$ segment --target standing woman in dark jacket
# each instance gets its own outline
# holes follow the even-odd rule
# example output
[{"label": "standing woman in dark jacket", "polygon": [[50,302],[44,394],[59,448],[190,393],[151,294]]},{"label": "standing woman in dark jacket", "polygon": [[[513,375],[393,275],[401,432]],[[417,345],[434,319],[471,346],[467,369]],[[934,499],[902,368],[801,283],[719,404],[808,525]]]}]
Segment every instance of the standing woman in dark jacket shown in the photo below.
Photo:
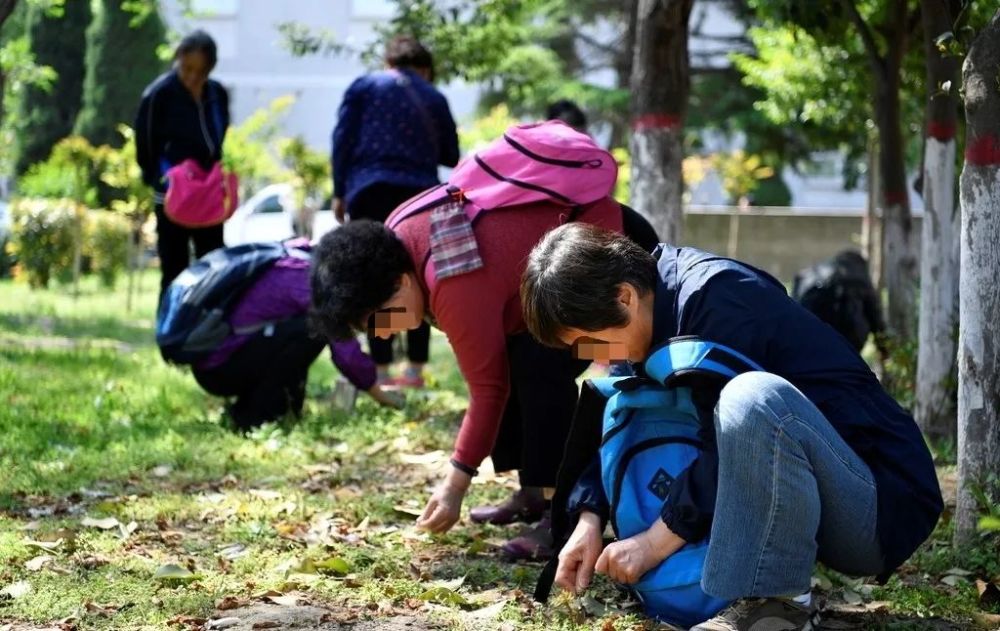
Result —
[{"label": "standing woman in dark jacket", "polygon": [[206,170],[221,159],[223,142],[230,122],[228,94],[221,84],[208,78],[217,61],[217,47],[210,34],[197,29],[182,40],[175,51],[173,68],[153,81],[144,91],[135,123],[136,151],[144,182],[153,188],[157,221],[157,248],[161,269],[161,292],[190,264],[189,241],[193,239],[196,257],[200,257],[210,251],[224,246],[222,224],[201,228],[189,228],[176,224],[164,214],[163,202],[166,185],[164,177],[168,169],[188,159],[194,159]]}]

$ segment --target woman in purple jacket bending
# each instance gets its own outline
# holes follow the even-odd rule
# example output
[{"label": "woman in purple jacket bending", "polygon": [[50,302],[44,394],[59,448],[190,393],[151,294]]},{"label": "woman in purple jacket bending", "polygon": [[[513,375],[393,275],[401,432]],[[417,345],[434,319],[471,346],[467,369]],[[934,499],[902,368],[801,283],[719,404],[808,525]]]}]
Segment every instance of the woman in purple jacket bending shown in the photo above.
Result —
[{"label": "woman in purple jacket bending", "polygon": [[301,415],[309,367],[328,343],[334,365],[355,388],[366,392],[383,405],[401,408],[402,398],[398,393],[384,390],[377,384],[375,363],[362,351],[358,341],[327,342],[312,336],[306,321],[310,303],[309,261],[287,256],[276,262],[244,293],[230,313],[230,324],[234,330],[253,329],[253,325],[263,322],[274,323],[252,334],[235,334],[226,339],[212,355],[192,368],[194,377],[205,390],[214,395],[235,398],[226,409],[236,429],[244,431],[289,413]]}]

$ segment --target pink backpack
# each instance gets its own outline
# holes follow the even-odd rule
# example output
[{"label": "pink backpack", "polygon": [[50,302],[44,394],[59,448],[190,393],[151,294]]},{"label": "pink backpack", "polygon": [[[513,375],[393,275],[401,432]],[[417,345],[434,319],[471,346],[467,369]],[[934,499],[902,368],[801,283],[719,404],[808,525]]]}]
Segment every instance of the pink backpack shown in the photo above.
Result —
[{"label": "pink backpack", "polygon": [[234,213],[238,205],[238,177],[233,173],[223,172],[221,162],[216,162],[209,171],[205,171],[196,160],[188,159],[168,169],[165,176],[169,182],[164,201],[164,213],[174,222],[184,227],[195,228],[214,226],[222,223]]},{"label": "pink backpack", "polygon": [[610,196],[617,180],[617,163],[611,154],[597,146],[591,137],[575,130],[560,120],[513,126],[484,149],[464,160],[454,169],[447,183],[435,187],[402,204],[386,219],[386,226],[394,230],[402,221],[430,210],[430,260],[433,264],[435,276],[438,280],[477,270],[482,267],[473,226],[482,213],[531,203],[546,202],[568,208],[564,221],[572,221],[580,207]]},{"label": "pink backpack", "polygon": [[572,208],[595,202],[612,194],[617,178],[617,163],[610,153],[596,145],[591,137],[574,129],[561,121],[552,121],[512,126],[499,138],[477,153],[464,159],[452,172],[447,183],[428,190],[397,208],[385,223],[391,229],[407,218],[455,199],[460,199],[470,220],[474,222],[480,213],[507,207],[546,201]]}]

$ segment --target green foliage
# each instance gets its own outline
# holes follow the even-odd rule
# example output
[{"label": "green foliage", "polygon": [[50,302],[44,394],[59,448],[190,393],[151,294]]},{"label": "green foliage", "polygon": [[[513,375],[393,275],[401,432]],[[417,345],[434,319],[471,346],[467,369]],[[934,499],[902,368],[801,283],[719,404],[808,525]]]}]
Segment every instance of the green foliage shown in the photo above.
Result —
[{"label": "green foliage", "polygon": [[124,141],[124,145],[119,149],[108,147],[102,147],[100,171],[100,181],[112,190],[115,198],[111,203],[111,210],[128,217],[137,223],[141,223],[153,210],[153,200],[151,192],[141,178],[141,171],[135,159],[135,142],[134,131],[126,125],[121,125],[118,130]]},{"label": "green foliage", "polygon": [[[870,56],[855,25],[849,18],[843,3],[832,0],[805,3],[792,0],[750,0],[749,5],[755,12],[759,26],[748,31],[757,53],[731,55],[734,64],[744,75],[744,83],[762,93],[753,106],[773,123],[802,138],[809,149],[840,149],[846,154],[845,186],[854,187],[871,133],[875,126],[874,95],[878,79],[873,76]],[[920,160],[925,94],[925,71],[918,19],[898,26],[889,14],[889,2],[881,0],[854,2],[873,35],[880,56],[887,55],[889,37],[894,30],[907,29],[900,72],[900,116],[907,164],[914,167]],[[802,158],[801,152],[793,151],[793,160]],[[917,4],[911,0],[908,5],[912,8]]]},{"label": "green foliage", "polygon": [[510,126],[515,124],[519,121],[511,115],[509,108],[506,104],[500,104],[495,106],[486,114],[477,118],[470,123],[462,126],[458,129],[460,145],[464,152],[475,152],[494,140],[498,139]]},{"label": "green foliage", "polygon": [[332,178],[330,161],[325,154],[311,149],[300,136],[289,139],[285,139],[278,143],[280,156],[294,176],[292,180],[295,202],[300,209],[310,205],[316,206],[332,195]]},{"label": "green foliage", "polygon": [[867,63],[859,46],[850,45],[840,46],[823,44],[807,31],[793,26],[770,24],[750,30],[749,35],[757,51],[756,55],[735,54],[731,56],[733,63],[744,75],[744,83],[759,91],[761,97],[753,106],[775,125],[794,127],[808,137],[811,149],[838,148],[847,142],[865,142],[867,135],[866,123],[872,116],[869,103],[871,91]]},{"label": "green foliage", "polygon": [[[50,159],[36,164],[29,168],[28,172],[17,181],[18,194],[22,197],[55,199],[67,197],[74,189],[76,185],[76,174],[74,169]],[[90,202],[95,198],[91,197]]]},{"label": "green foliage", "polygon": [[95,273],[104,287],[113,289],[119,276],[127,268],[129,251],[129,239],[132,232],[132,223],[124,216],[104,211],[94,211],[89,213],[86,229],[86,253],[89,259],[91,271]]},{"label": "green foliage", "polygon": [[31,167],[28,172],[18,183],[19,194],[24,197],[59,198],[71,198],[84,205],[92,207],[97,205],[97,184],[105,158],[111,150],[107,147],[94,147],[82,136],[71,136],[62,139],[54,147],[48,159]]},{"label": "green foliage", "polygon": [[731,203],[739,203],[741,199],[747,198],[758,188],[760,181],[774,176],[774,170],[770,167],[763,164],[759,155],[748,155],[742,149],[727,153],[717,153],[712,158],[712,164],[721,178],[723,188],[729,196]]},{"label": "green foliage", "polygon": [[889,352],[889,356],[885,363],[885,376],[883,382],[888,392],[907,410],[912,410],[914,404],[918,346],[917,340],[909,339],[887,338],[886,343]]},{"label": "green foliage", "polygon": [[[9,19],[0,33],[0,72],[4,76],[3,91],[0,95],[3,105],[3,117],[0,121],[0,147],[14,147],[22,118],[17,114],[22,108],[25,98],[25,91],[30,87],[37,87],[41,89],[50,89],[57,77],[50,67],[36,65],[27,37],[20,31],[14,31],[16,20]],[[0,172],[8,172],[12,171],[14,153],[10,151],[0,151]]]},{"label": "green foliage", "polygon": [[11,240],[7,247],[16,258],[18,275],[23,274],[32,288],[46,288],[54,275],[64,280],[71,273],[77,226],[80,211],[78,205],[70,200],[24,200],[16,200],[12,205],[12,219]]},{"label": "green foliage", "polygon": [[0,235],[0,279],[2,279],[10,277],[16,264],[16,258],[9,249],[10,235],[7,233]]},{"label": "green foliage", "polygon": [[289,173],[279,160],[275,147],[280,129],[278,123],[294,102],[294,96],[288,95],[273,100],[268,107],[259,109],[248,117],[239,125],[230,127],[226,136],[223,163],[224,168],[238,174],[240,178],[240,192],[241,198],[267,184],[289,179]]},{"label": "green foliage", "polygon": [[81,105],[84,70],[83,58],[79,52],[85,48],[85,31],[91,20],[91,2],[78,0],[56,7],[46,7],[35,4],[29,6],[27,18],[27,41],[36,65],[50,68],[58,80],[45,85],[27,85],[17,113],[19,119],[15,150],[15,174],[24,174],[29,166],[47,158],[52,148],[59,139],[70,134]]},{"label": "green foliage", "polygon": [[136,0],[101,0],[97,3],[93,20],[86,34],[86,50],[82,108],[76,121],[75,133],[84,136],[94,145],[119,145],[121,140],[117,130],[119,124],[132,122],[139,98],[145,86],[164,70],[163,65],[157,54],[157,49],[165,40],[164,26],[154,5]]},{"label": "green foliage", "polygon": [[133,232],[133,224],[127,216],[102,210],[89,210],[69,199],[38,199],[20,198],[12,206],[12,220],[11,239],[7,246],[9,253],[17,258],[16,276],[25,278],[31,287],[37,289],[46,288],[52,278],[66,284],[72,280],[74,255],[77,239],[81,239],[81,255],[89,264],[88,271],[95,273],[105,287],[114,287],[117,278],[126,267],[128,260],[129,237]]},{"label": "green foliage", "polygon": [[619,147],[613,149],[612,153],[618,165],[618,175],[613,196],[618,202],[627,204],[630,197],[631,175],[631,162],[630,155],[627,149]]}]

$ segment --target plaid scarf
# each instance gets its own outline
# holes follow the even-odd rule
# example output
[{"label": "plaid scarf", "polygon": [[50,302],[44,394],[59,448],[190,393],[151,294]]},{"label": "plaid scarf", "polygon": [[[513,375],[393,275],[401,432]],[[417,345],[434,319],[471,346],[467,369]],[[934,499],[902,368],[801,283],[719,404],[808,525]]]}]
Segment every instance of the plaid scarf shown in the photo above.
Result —
[{"label": "plaid scarf", "polygon": [[431,257],[435,266],[435,275],[439,280],[477,270],[483,266],[474,232],[469,218],[465,211],[463,201],[453,200],[431,210],[430,225],[430,239]]}]

